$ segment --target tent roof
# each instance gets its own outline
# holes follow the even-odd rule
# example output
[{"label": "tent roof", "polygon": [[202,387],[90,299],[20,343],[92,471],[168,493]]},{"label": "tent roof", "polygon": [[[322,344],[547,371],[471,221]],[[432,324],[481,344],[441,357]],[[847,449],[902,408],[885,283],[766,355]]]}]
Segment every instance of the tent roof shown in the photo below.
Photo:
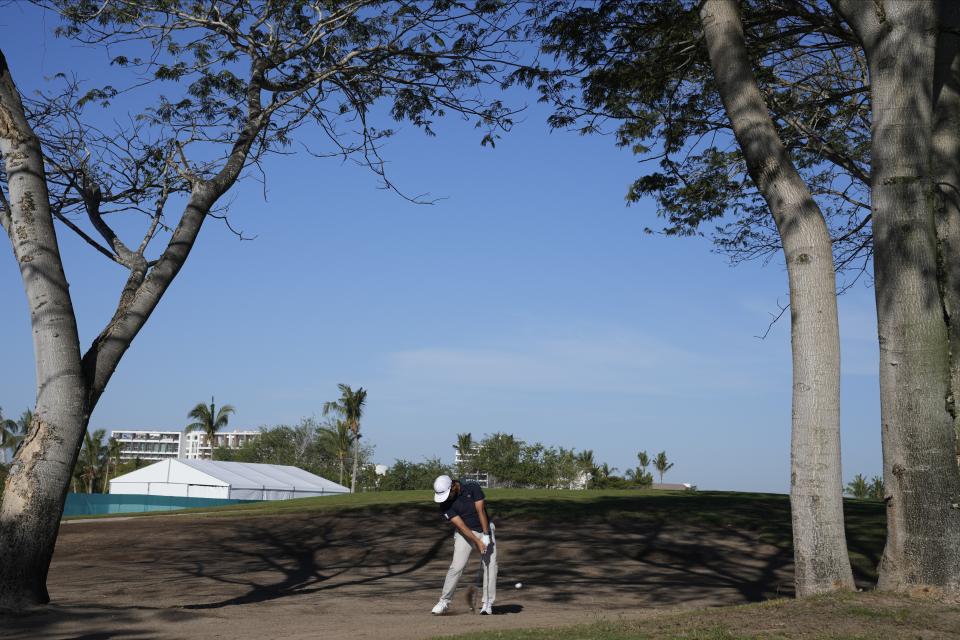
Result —
[{"label": "tent roof", "polygon": [[320,492],[349,492],[348,488],[326,479],[293,466],[220,461],[171,459],[162,461],[117,477],[111,481],[119,483],[138,482],[192,484],[211,486],[228,486],[234,489],[257,489]]}]

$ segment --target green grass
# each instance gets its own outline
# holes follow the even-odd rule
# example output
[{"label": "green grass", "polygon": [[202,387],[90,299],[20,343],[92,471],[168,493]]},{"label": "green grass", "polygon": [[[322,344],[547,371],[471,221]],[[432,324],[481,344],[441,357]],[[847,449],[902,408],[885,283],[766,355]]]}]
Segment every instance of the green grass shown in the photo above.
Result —
[{"label": "green grass", "polygon": [[548,629],[530,629],[478,632],[442,637],[451,640],[767,640],[871,640],[894,638],[915,638],[934,639],[959,637],[955,630],[960,629],[960,606],[927,599],[915,599],[899,595],[871,593],[841,593],[800,600],[772,600],[756,604],[665,613],[631,621],[600,621],[590,624]]},{"label": "green grass", "polygon": [[[497,517],[510,516],[537,519],[553,519],[558,517],[591,518],[614,511],[627,510],[654,506],[653,514],[666,509],[695,514],[721,524],[729,523],[730,515],[724,515],[725,507],[710,510],[704,507],[719,500],[734,507],[735,516],[747,508],[759,517],[770,507],[783,513],[786,497],[781,495],[714,492],[691,492],[650,490],[590,490],[584,491],[517,489],[491,489],[487,491],[488,507]],[[172,514],[266,516],[373,507],[400,508],[419,507],[429,509],[435,508],[430,490],[420,491],[387,491],[250,503],[155,512],[74,516],[70,518],[141,517],[160,517]]]},{"label": "green grass", "polygon": [[[135,516],[140,517],[163,516],[173,514],[215,515],[240,513],[250,516],[265,516],[372,507],[410,507],[435,508],[430,490],[422,491],[395,491],[373,492],[287,500],[271,501],[155,512],[74,516],[67,519],[82,518],[98,518]],[[509,489],[492,489],[487,491],[487,499],[491,504],[514,503],[510,511],[516,515],[528,515],[532,517],[546,517],[550,509],[558,507],[566,511],[582,511],[584,506],[609,498],[616,499],[672,495],[679,492],[643,490],[613,490],[579,491]]]}]

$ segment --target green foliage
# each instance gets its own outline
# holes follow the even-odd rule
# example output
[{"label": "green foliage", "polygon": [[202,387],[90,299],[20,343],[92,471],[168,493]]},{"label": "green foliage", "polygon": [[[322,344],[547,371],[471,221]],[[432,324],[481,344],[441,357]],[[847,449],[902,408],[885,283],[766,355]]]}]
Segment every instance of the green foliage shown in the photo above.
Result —
[{"label": "green foliage", "polygon": [[[246,0],[238,3],[185,0],[140,0],[136,2],[102,2],[95,0],[53,0],[44,3],[64,17],[56,34],[109,51],[111,85],[89,87],[64,75],[59,79],[67,86],[60,95],[45,95],[31,103],[39,134],[52,157],[50,170],[64,179],[80,171],[103,195],[103,206],[117,213],[139,205],[151,210],[170,193],[190,193],[193,177],[212,179],[228,161],[248,166],[292,146],[301,127],[310,131],[302,137],[312,155],[352,158],[372,169],[390,189],[381,152],[384,140],[394,134],[390,121],[407,122],[433,136],[435,120],[452,113],[473,121],[483,143],[493,143],[499,132],[510,128],[513,113],[494,92],[490,98],[480,88],[484,85],[496,86],[517,63],[522,17],[515,0],[474,2],[455,6],[448,0],[308,3],[301,0]],[[110,108],[120,94],[124,100],[124,117],[94,116],[96,120],[116,123],[117,130],[98,131],[86,124],[90,110]],[[50,187],[69,193],[55,178]],[[82,212],[82,204],[69,203],[68,207]]]},{"label": "green foliage", "polygon": [[[216,460],[295,466],[328,479],[338,478],[342,461],[339,437],[339,432],[333,433],[330,424],[319,424],[310,417],[295,425],[279,425],[272,427],[261,427],[259,436],[248,441],[239,449],[217,448]],[[366,467],[373,454],[373,447],[360,447],[358,464]],[[352,461],[352,452],[348,451],[347,458]],[[374,487],[374,481],[370,480],[368,485],[360,485]]]},{"label": "green foliage", "polygon": [[591,488],[598,489],[620,488],[618,485],[622,483],[623,479],[613,475],[617,468],[611,467],[605,462],[600,465],[593,468],[591,483]]},{"label": "green foliage", "polygon": [[653,476],[647,469],[651,462],[649,455],[646,451],[641,451],[637,454],[639,465],[636,469],[628,470],[625,474],[625,478],[635,484],[641,486],[650,486],[653,482]]},{"label": "green foliage", "polygon": [[868,497],[870,490],[870,488],[866,480],[862,474],[857,474],[851,482],[847,484],[847,486],[845,490],[847,494],[855,498],[864,499]]},{"label": "green foliage", "polygon": [[[556,0],[545,4],[538,28],[544,52],[555,57],[554,68],[522,69],[513,78],[528,86],[537,85],[543,100],[555,106],[548,123],[554,128],[575,129],[584,134],[615,130],[617,144],[643,157],[644,172],[628,189],[629,202],[652,197],[663,221],[660,231],[667,235],[699,235],[710,232],[717,247],[734,261],[768,257],[780,250],[780,239],[767,207],[752,182],[715,88],[698,14],[700,3],[683,0],[612,0],[601,3]],[[786,148],[821,207],[835,242],[837,268],[851,268],[855,274],[870,256],[869,155],[871,128],[867,75],[862,55],[848,28],[827,3],[769,3],[762,0],[739,1],[745,28],[746,44],[761,90]]]},{"label": "green foliage", "polygon": [[350,450],[354,439],[348,423],[341,418],[322,426],[319,435],[322,441],[322,446],[326,451],[331,452],[336,456],[338,464],[338,483],[343,486],[346,461],[350,456]]},{"label": "green foliage", "polygon": [[419,463],[398,459],[387,471],[380,481],[379,489],[386,491],[415,490],[431,490],[436,477],[440,475],[454,475],[453,470],[438,458],[431,458]]},{"label": "green foliage", "polygon": [[592,450],[578,451],[561,447],[546,446],[538,442],[529,444],[519,440],[511,434],[496,433],[486,436],[481,442],[472,466],[487,474],[492,487],[555,488],[562,489],[581,488],[637,487],[638,483],[614,478],[608,464],[597,465]]},{"label": "green foliage", "polygon": [[236,412],[232,405],[224,405],[217,410],[213,396],[209,406],[199,402],[186,416],[195,420],[185,428],[185,434],[194,431],[202,431],[207,437],[207,441],[211,448],[211,459],[216,459],[216,451],[214,447],[215,435],[228,425],[230,415]]},{"label": "green foliage", "polygon": [[651,462],[648,453],[645,451],[640,451],[637,455],[639,464],[643,471],[646,471]]},{"label": "green foliage", "polygon": [[2,408],[0,408],[0,451],[4,454],[0,458],[0,462],[6,462],[8,459],[8,452],[12,455],[23,440],[27,432],[32,421],[32,412],[26,409],[17,420],[7,419],[3,416]]},{"label": "green foliage", "polygon": [[653,482],[653,478],[652,474],[646,471],[643,468],[639,467],[635,469],[628,469],[624,475],[625,480],[639,486],[650,486]]},{"label": "green foliage", "polygon": [[368,392],[361,387],[354,391],[349,385],[340,383],[338,387],[341,392],[341,396],[338,400],[331,402],[326,402],[323,407],[323,415],[334,414],[344,419],[356,438],[360,437],[360,424]]},{"label": "green foliage", "polygon": [[473,463],[474,451],[474,444],[471,433],[461,433],[457,435],[457,443],[456,447],[460,455],[460,461],[457,466],[457,475],[463,477],[469,471],[475,470],[475,464]]},{"label": "green foliage", "polygon": [[93,493],[98,479],[104,479],[104,472],[107,460],[108,450],[104,445],[105,430],[99,429],[92,432],[84,432],[84,439],[78,459],[74,469],[74,480],[77,487],[84,487],[87,493]]},{"label": "green foliage", "polygon": [[668,462],[665,450],[658,453],[653,462],[655,468],[658,472],[660,477],[660,483],[663,484],[663,477],[666,472],[674,466],[674,463]]},{"label": "green foliage", "polygon": [[[353,437],[354,449],[359,449],[361,435],[360,431],[361,427],[360,423],[367,397],[367,391],[361,387],[354,391],[349,385],[341,383],[337,385],[341,392],[341,397],[336,401],[324,403],[323,410],[324,415],[333,414],[342,418],[350,430]],[[351,484],[351,493],[355,493],[357,489],[358,464],[360,459],[359,454],[355,453],[354,457]]]},{"label": "green foliage", "polygon": [[845,493],[850,496],[859,499],[866,499],[882,501],[885,496],[885,489],[883,480],[880,476],[875,476],[869,481],[861,474],[857,474],[846,486]]},{"label": "green foliage", "polygon": [[483,439],[480,444],[480,449],[475,457],[475,465],[487,473],[495,479],[496,486],[510,487],[515,486],[524,486],[523,481],[519,468],[523,443],[515,438],[512,434],[500,433],[495,433]]}]

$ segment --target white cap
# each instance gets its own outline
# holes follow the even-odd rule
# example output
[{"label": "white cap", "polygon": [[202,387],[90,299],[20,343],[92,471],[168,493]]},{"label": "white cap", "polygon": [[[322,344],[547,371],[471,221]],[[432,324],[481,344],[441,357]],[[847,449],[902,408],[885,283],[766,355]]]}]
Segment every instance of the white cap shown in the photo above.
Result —
[{"label": "white cap", "polygon": [[452,479],[447,475],[440,475],[435,480],[433,486],[435,494],[434,501],[438,503],[442,503],[446,501],[449,495],[452,484]]}]

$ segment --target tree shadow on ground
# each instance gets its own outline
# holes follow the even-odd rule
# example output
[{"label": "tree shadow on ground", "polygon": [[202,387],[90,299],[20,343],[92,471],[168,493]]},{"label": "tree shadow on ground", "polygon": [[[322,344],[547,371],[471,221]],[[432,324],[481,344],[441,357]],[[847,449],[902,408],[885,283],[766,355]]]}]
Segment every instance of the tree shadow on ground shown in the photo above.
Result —
[{"label": "tree shadow on ground", "polygon": [[311,519],[292,529],[277,526],[275,522],[250,524],[239,527],[232,539],[214,541],[206,550],[214,550],[217,561],[215,570],[207,570],[200,560],[180,569],[198,581],[208,580],[243,589],[244,593],[217,601],[184,605],[185,609],[210,609],[266,601],[293,595],[304,595],[332,589],[366,585],[415,573],[437,557],[448,536],[433,536],[434,540],[428,547],[413,554],[400,552],[405,543],[397,538],[392,545],[379,543],[380,530],[352,531],[344,527],[337,527],[332,519],[316,522]]},{"label": "tree shadow on ground", "polygon": [[[134,613],[124,608],[82,607],[62,607],[55,605],[49,606],[21,614],[0,614],[0,636],[7,640],[32,640],[68,637],[72,640],[111,640],[115,638],[147,638],[154,637],[155,633],[148,625],[139,625]],[[59,629],[75,628],[81,625],[86,631],[80,636]]]},{"label": "tree shadow on ground", "polygon": [[[111,615],[147,608],[193,615],[234,606],[278,601],[329,606],[334,601],[314,599],[320,593],[333,593],[348,600],[379,599],[408,610],[412,601],[432,602],[439,593],[452,553],[452,531],[432,507],[398,506],[258,517],[159,517],[93,524],[63,532],[52,572],[56,584],[94,602],[111,602]],[[703,605],[737,604],[793,594],[790,505],[786,496],[709,493],[680,493],[672,495],[629,495],[576,500],[493,500],[498,530],[501,588],[496,609],[508,614],[520,599],[529,606],[537,601],[590,608],[694,604]],[[883,504],[848,501],[848,537],[858,582],[870,586],[883,545]],[[475,554],[460,585],[464,588],[479,563]],[[521,592],[507,587],[517,582],[525,584]]]}]

